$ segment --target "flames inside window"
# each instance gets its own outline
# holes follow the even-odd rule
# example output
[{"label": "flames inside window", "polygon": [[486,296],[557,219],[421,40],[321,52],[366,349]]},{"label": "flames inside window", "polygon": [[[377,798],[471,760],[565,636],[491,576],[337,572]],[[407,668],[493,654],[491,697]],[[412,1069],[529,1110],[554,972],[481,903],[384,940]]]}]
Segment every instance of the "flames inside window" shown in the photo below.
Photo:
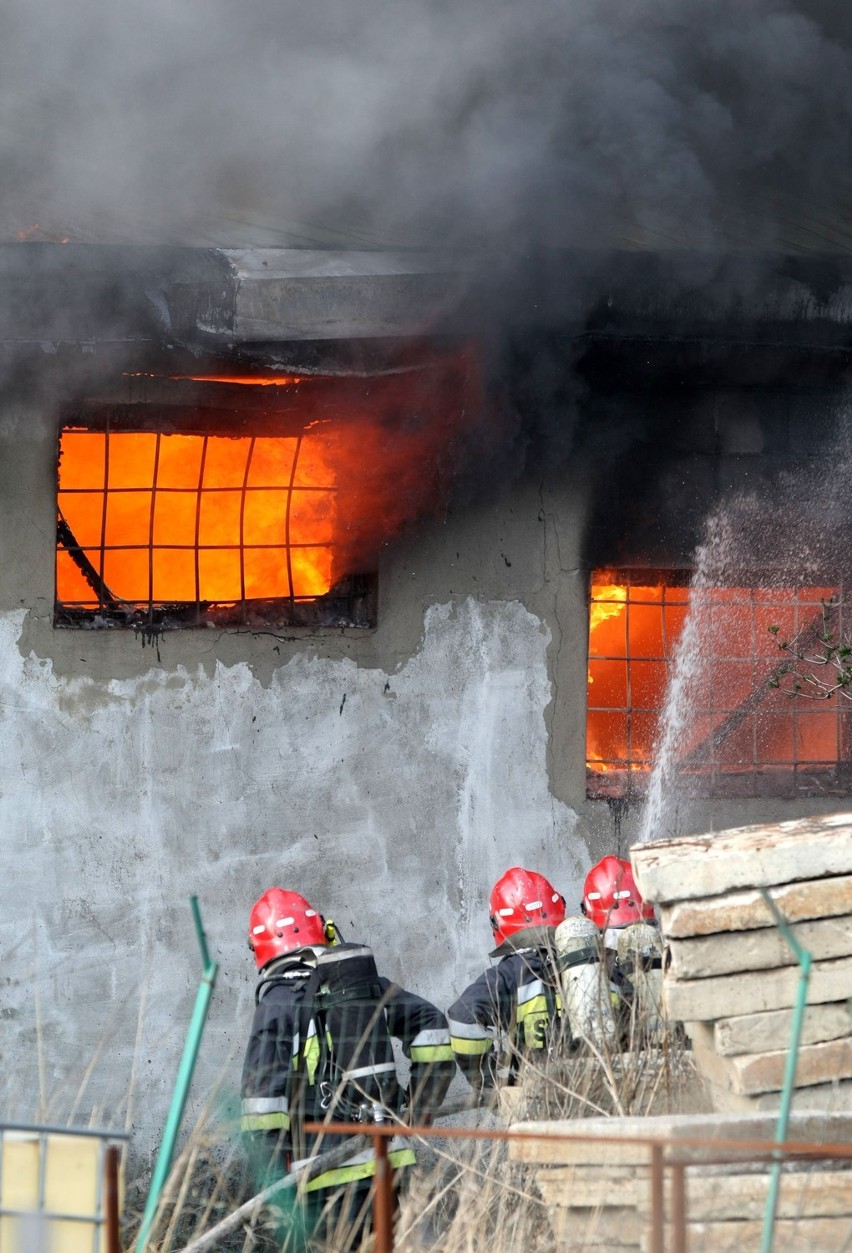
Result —
[{"label": "flames inside window", "polygon": [[185,603],[226,605],[262,599],[310,600],[328,593],[331,585],[331,549],[335,503],[333,472],[323,459],[321,446],[305,438],[268,438],[65,429],[60,435],[59,547],[57,554],[57,598],[65,607],[86,610]]},{"label": "flames inside window", "polygon": [[57,625],[191,626],[205,624],[368,626],[375,622],[375,572],[382,546],[412,520],[444,509],[452,482],[455,440],[479,413],[478,373],[472,352],[442,349],[422,364],[386,370],[385,375],[275,380],[282,386],[266,386],[264,379],[197,376],[156,382],[171,398],[166,402],[124,404],[98,409],[66,422],[60,431],[55,620]]},{"label": "flames inside window", "polygon": [[[591,583],[587,704],[587,781],[589,796],[621,796],[640,790],[654,763],[662,730],[661,722],[677,644],[691,611],[694,637],[682,682],[688,685],[684,725],[677,737],[676,760],[681,778],[696,791],[716,791],[729,795],[821,793],[845,787],[844,771],[852,738],[849,705],[836,696],[818,701],[791,695],[776,683],[785,658],[776,641],[819,627],[825,602],[841,600],[836,587],[719,587],[691,592],[685,572],[621,574],[598,570]],[[842,602],[836,612],[838,629],[842,631]]]}]

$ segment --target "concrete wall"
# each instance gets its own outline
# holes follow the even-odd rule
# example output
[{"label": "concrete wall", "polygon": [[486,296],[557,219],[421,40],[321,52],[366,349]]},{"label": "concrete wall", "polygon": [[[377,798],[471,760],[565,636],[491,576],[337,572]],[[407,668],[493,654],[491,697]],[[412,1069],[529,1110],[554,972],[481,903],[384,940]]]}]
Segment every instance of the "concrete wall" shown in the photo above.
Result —
[{"label": "concrete wall", "polygon": [[[233,1096],[252,1009],[254,966],[246,945],[247,909],[272,882],[300,889],[350,936],[374,944],[382,970],[445,1006],[483,965],[490,942],[486,898],[493,880],[513,862],[539,867],[576,906],[585,870],[596,856],[630,844],[639,817],[584,798],[587,524],[599,509],[601,454],[592,440],[556,469],[508,481],[488,504],[457,505],[442,520],[425,523],[386,550],[379,572],[379,625],[373,632],[261,633],[207,630],[168,633],[154,649],[129,632],[57,631],[52,627],[57,404],[63,397],[63,363],[45,359],[0,400],[0,818],[5,855],[0,897],[2,1055],[9,1117],[86,1118],[94,1106],[100,1124],[130,1120],[143,1151],[159,1134],[201,970],[187,897],[197,893],[220,974],[194,1091],[196,1109],[218,1079]],[[685,830],[787,816],[844,803],[706,803],[684,818]],[[753,439],[736,456],[760,456],[764,446]]]}]

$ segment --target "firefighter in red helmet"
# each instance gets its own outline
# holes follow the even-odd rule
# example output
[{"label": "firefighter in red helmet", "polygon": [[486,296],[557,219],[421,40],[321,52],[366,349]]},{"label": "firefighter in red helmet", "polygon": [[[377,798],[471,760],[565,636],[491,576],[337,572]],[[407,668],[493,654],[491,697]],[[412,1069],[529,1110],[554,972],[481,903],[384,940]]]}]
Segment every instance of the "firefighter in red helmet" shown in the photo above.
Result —
[{"label": "firefighter in red helmet", "polygon": [[608,854],[590,869],[584,883],[581,910],[600,931],[610,984],[612,1003],[620,1041],[623,1047],[632,1047],[636,1042],[649,1043],[660,1038],[664,1030],[662,1019],[662,941],[652,905],[644,901],[636,883],[630,861]]},{"label": "firefighter in red helmet", "polygon": [[497,1044],[505,1038],[509,1053],[509,1082],[513,1081],[520,1057],[545,1050],[559,1011],[559,999],[549,953],[552,931],[565,917],[565,899],[541,873],[513,866],[495,884],[490,895],[490,921],[496,946],[490,955],[500,960],[475,980],[448,1010],[451,1044],[460,1068],[476,1089],[495,1087],[501,1060]]},{"label": "firefighter in red helmet", "polygon": [[619,929],[637,922],[655,922],[654,908],[644,902],[635,882],[630,861],[608,854],[592,867],[585,878],[581,910],[602,931],[612,928]]},{"label": "firefighter in red helmet", "polygon": [[[434,1005],[378,976],[372,951],[364,945],[342,943],[335,930],[301,894],[275,887],[266,890],[251,909],[248,939],[259,971],[255,1012],[242,1075],[242,1129],[248,1136],[253,1159],[268,1177],[311,1158],[318,1151],[316,1138],[303,1132],[304,1122],[332,1120],[378,1121],[393,1117],[423,1118],[440,1105],[456,1070],[445,1017]],[[313,1230],[321,1213],[326,1232],[341,1215],[355,1224],[368,1205],[374,1161],[359,1158],[318,1175],[306,1186],[306,1205],[302,1220]],[[398,1039],[411,1064],[408,1090],[403,1093],[397,1078],[391,1037]],[[414,1163],[411,1149],[391,1145],[388,1158],[397,1169]],[[342,1141],[324,1134],[320,1150],[326,1152]],[[290,1231],[298,1247],[300,1236],[294,1224]]]}]

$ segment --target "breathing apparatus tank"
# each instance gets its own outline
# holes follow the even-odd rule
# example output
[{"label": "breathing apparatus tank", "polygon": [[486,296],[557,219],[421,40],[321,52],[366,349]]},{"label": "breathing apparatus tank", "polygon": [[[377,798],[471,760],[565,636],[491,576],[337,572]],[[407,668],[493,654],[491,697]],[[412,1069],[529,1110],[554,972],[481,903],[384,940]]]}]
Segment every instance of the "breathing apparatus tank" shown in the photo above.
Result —
[{"label": "breathing apparatus tank", "polygon": [[629,983],[633,993],[631,1033],[632,1040],[638,1043],[656,1044],[661,1042],[666,1032],[666,1022],[663,1009],[662,988],[662,964],[663,948],[661,934],[657,927],[646,922],[636,922],[619,930],[617,942],[617,960],[620,975]]},{"label": "breathing apparatus tank", "polygon": [[611,1002],[609,980],[606,965],[603,961],[600,934],[594,923],[583,916],[568,917],[555,929],[554,944],[564,1012],[574,1040],[587,1042],[598,1048],[611,1047],[617,1037]]}]

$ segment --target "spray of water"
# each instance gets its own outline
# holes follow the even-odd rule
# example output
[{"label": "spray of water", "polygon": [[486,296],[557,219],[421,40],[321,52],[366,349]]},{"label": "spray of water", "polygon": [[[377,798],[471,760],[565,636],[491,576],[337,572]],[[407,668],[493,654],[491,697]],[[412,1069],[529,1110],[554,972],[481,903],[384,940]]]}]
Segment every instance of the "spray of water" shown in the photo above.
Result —
[{"label": "spray of water", "polygon": [[686,622],[676,646],[672,662],[672,671],[661,720],[661,731],[656,754],[656,763],[651,776],[639,836],[641,843],[675,833],[678,793],[678,764],[683,753],[684,740],[691,724],[695,687],[708,665],[708,638],[711,628],[710,600],[712,587],[717,580],[720,570],[729,561],[734,546],[730,517],[723,509],[708,518],[704,540],[696,550]]},{"label": "spray of water", "polygon": [[[695,551],[686,621],[672,657],[670,677],[639,836],[642,842],[679,834],[679,810],[690,789],[694,796],[698,787],[695,775],[683,770],[687,762],[699,767],[710,752],[709,742],[700,733],[696,717],[709,692],[720,687],[713,659],[730,655],[724,615],[718,612],[717,589],[752,585],[760,571],[768,581],[788,588],[849,586],[851,545],[849,497],[852,478],[851,425],[846,412],[840,412],[833,440],[807,470],[800,468],[780,475],[774,484],[764,484],[760,492],[733,496],[722,502],[706,520],[702,542]],[[751,708],[743,713],[760,715],[761,680],[756,676]],[[770,656],[763,682],[772,667]]]}]

